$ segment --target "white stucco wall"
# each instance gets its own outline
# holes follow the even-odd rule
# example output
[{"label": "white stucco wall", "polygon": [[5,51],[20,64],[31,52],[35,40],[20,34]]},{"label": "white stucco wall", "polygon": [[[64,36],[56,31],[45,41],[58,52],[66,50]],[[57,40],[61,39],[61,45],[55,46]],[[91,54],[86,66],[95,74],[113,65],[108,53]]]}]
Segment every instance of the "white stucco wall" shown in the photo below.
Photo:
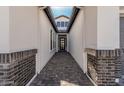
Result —
[{"label": "white stucco wall", "polygon": [[109,6],[101,6],[96,10],[98,10],[97,15],[98,13],[97,20],[97,49],[113,49],[120,48],[120,41],[119,37],[120,39],[119,35],[120,37],[119,24],[119,7]]},{"label": "white stucco wall", "polygon": [[24,50],[33,49],[35,48],[38,49],[36,67],[36,72],[40,72],[41,69],[45,66],[48,61],[53,55],[55,53],[56,49],[50,50],[50,30],[52,29],[54,34],[56,35],[56,34],[51,24],[44,11],[42,10],[39,11],[38,7],[32,6],[12,6],[8,7],[0,7],[0,14],[1,12],[0,18],[1,22],[0,23],[1,24],[0,27],[0,52],[11,52]]},{"label": "white stucco wall", "polygon": [[10,52],[23,50],[32,49],[37,48],[37,41],[38,25],[38,16],[39,18],[38,11],[38,7],[26,6],[21,7],[23,6],[13,6],[11,7],[10,8],[10,23],[9,21],[10,25]]},{"label": "white stucco wall", "polygon": [[5,6],[2,7],[1,5],[0,10],[0,53],[4,53],[9,52],[9,46],[10,48],[9,41],[9,7]]},{"label": "white stucco wall", "polygon": [[82,10],[80,11],[70,31],[69,36],[69,43],[70,45],[69,50],[72,55],[81,67],[82,68],[84,72],[86,72],[87,66],[86,58],[86,54],[84,50],[85,48],[102,49],[115,49],[120,47],[119,41],[120,43],[119,36],[119,7],[103,7],[87,6]]},{"label": "white stucco wall", "polygon": [[87,6],[85,7],[84,8],[84,15],[85,19],[84,17],[85,23],[85,32],[86,42],[85,40],[86,44],[85,42],[86,46],[85,44],[86,48],[91,48],[96,49],[97,47],[97,7],[95,6]]},{"label": "white stucco wall", "polygon": [[50,30],[52,29],[54,33],[55,33],[53,28],[51,24],[44,11],[39,9],[38,7],[27,6],[23,7],[22,6],[20,7],[10,7],[10,50],[11,52],[21,50],[34,49],[34,48],[38,49],[36,67],[36,71],[38,74],[41,70],[46,64],[53,55],[55,53],[55,49],[51,51],[50,50]]},{"label": "white stucco wall", "polygon": [[84,49],[83,42],[84,44],[83,40],[84,28],[84,11],[82,10],[80,10],[79,14],[78,14],[72,27],[69,33],[69,51],[73,57],[74,57],[76,61],[83,70],[85,73],[85,68],[84,67],[85,61],[83,61],[83,55]]},{"label": "white stucco wall", "polygon": [[37,64],[38,66],[38,72],[44,67],[49,60],[54,54],[56,51],[56,49],[53,49],[51,52],[50,47],[50,30],[53,30],[53,33],[56,34],[48,18],[43,10],[41,9],[39,12],[39,29],[40,27],[38,34],[39,39],[38,40],[38,46],[39,44],[38,48],[39,52],[38,50],[39,54],[39,56],[38,56],[40,60],[39,64]]}]

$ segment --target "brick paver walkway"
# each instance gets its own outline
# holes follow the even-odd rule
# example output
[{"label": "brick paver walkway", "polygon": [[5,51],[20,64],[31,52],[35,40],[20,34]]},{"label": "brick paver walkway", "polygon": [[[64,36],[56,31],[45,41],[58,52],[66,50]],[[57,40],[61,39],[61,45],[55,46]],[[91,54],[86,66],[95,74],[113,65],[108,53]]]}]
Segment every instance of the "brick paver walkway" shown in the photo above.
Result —
[{"label": "brick paver walkway", "polygon": [[60,53],[56,53],[47,64],[43,69],[37,76],[31,84],[31,86],[88,86],[93,85],[87,77],[83,72],[79,66],[72,57],[69,53],[65,52],[58,52]]}]

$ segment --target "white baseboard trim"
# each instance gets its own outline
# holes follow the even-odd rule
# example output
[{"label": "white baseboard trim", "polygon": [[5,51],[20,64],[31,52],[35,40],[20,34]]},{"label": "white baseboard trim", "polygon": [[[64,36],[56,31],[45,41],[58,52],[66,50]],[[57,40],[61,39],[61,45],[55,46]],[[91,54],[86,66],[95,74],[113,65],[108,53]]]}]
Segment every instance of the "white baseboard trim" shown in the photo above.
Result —
[{"label": "white baseboard trim", "polygon": [[33,80],[34,80],[37,75],[36,73],[31,80],[25,85],[28,86],[29,86]]},{"label": "white baseboard trim", "polygon": [[90,80],[93,84],[94,86],[98,86],[89,76],[86,72],[86,75]]}]

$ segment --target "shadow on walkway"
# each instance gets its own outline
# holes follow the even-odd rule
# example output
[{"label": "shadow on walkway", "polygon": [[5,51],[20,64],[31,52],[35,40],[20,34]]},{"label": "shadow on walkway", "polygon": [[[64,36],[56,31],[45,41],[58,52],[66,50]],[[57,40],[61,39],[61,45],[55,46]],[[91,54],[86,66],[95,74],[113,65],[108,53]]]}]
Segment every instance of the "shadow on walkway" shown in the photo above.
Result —
[{"label": "shadow on walkway", "polygon": [[50,60],[40,73],[40,74],[37,75],[37,76],[31,84],[31,86],[89,86],[93,85],[87,77],[83,72],[79,66],[75,61],[71,55],[69,53],[65,52],[59,52],[55,54]]}]

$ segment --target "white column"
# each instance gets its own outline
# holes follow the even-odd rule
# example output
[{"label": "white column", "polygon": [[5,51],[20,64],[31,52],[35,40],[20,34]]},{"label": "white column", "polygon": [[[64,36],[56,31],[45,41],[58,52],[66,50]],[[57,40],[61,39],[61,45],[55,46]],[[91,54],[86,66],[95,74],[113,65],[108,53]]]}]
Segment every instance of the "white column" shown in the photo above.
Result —
[{"label": "white column", "polygon": [[[85,48],[95,49],[102,50],[111,50],[115,49],[120,48],[120,39],[119,22],[119,7],[115,6],[116,7],[112,6],[100,6],[98,7],[94,6],[90,7],[92,6],[88,6],[84,7],[84,24],[85,28],[84,35],[85,33],[85,38],[82,39],[85,40]],[[85,52],[83,58],[84,56],[85,69],[87,72],[87,51]]]},{"label": "white column", "polygon": [[97,47],[97,7],[95,6],[88,6],[84,7],[84,23],[85,27],[84,25],[85,29],[85,34],[84,32],[85,36],[85,47],[87,48],[91,48],[96,49]]},{"label": "white column", "polygon": [[120,34],[119,31],[120,33],[119,28],[119,7],[107,6],[99,6],[101,7],[97,7],[97,49],[113,49],[120,48],[120,42],[119,38]]},{"label": "white column", "polygon": [[85,13],[84,11],[85,17],[85,32],[86,40],[85,38],[86,44],[86,48],[101,49],[115,49],[120,47],[119,41],[120,42],[119,38],[120,34],[119,27],[119,7],[115,6],[116,7],[112,6],[101,6],[97,7],[93,6],[94,7],[87,6],[89,7],[85,7],[84,9]]},{"label": "white column", "polygon": [[10,48],[9,41],[9,7],[4,7],[6,6],[2,7],[1,5],[0,10],[0,53],[5,53],[9,52]]}]

